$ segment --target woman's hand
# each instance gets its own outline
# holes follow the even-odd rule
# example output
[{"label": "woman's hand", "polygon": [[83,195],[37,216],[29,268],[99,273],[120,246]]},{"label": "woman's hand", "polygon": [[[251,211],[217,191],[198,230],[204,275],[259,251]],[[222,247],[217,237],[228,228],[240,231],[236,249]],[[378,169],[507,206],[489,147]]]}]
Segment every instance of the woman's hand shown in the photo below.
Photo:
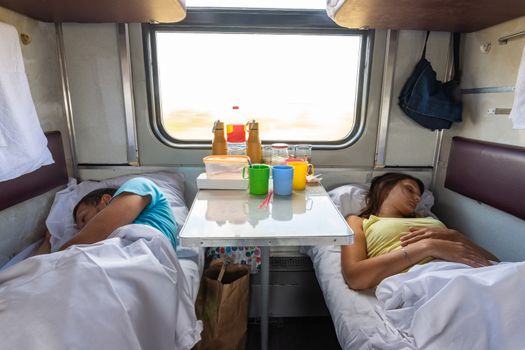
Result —
[{"label": "woman's hand", "polygon": [[499,261],[497,257],[485,249],[471,241],[465,236],[456,230],[444,228],[420,228],[415,227],[408,229],[411,231],[400,238],[401,246],[405,247],[416,242],[423,240],[440,240],[460,243],[464,246],[467,247],[477,255],[482,257],[486,260]]},{"label": "woman's hand", "polygon": [[410,232],[400,238],[401,244],[403,247],[416,242],[423,239],[436,239],[452,241],[457,242],[465,242],[465,238],[462,234],[457,231],[452,229],[442,228],[423,228],[411,227],[409,230]]},{"label": "woman's hand", "polygon": [[456,241],[440,239],[427,239],[426,241],[429,252],[432,257],[448,261],[462,263],[474,267],[482,267],[491,265],[490,261],[486,258],[480,250],[467,243]]}]

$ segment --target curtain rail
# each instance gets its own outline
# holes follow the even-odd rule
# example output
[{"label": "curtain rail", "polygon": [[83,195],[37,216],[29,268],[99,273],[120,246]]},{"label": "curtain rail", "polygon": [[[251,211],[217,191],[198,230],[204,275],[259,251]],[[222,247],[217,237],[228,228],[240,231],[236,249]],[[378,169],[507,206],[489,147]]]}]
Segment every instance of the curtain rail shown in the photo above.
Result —
[{"label": "curtain rail", "polygon": [[498,43],[501,45],[508,44],[506,43],[510,40],[513,40],[522,36],[525,36],[525,31],[520,31],[522,32],[519,32],[511,34],[501,37],[498,39]]}]

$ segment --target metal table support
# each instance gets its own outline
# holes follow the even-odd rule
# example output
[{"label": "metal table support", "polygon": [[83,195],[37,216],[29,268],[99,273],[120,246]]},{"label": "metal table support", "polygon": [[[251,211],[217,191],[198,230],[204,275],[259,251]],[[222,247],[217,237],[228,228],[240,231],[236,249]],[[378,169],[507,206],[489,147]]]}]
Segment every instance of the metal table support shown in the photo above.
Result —
[{"label": "metal table support", "polygon": [[270,249],[267,245],[266,246],[261,247],[261,259],[262,257],[261,266],[261,312],[260,310],[261,320],[260,328],[261,334],[261,350],[268,350],[268,317],[269,295],[269,279],[270,261],[269,257],[270,253]]}]

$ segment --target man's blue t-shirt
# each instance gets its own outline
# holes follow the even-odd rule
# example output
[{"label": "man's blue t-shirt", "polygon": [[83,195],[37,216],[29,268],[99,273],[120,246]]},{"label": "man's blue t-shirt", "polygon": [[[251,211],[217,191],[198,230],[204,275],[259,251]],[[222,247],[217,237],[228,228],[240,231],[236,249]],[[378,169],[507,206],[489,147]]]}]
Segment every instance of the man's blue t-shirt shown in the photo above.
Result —
[{"label": "man's blue t-shirt", "polygon": [[151,226],[161,231],[171,242],[174,248],[176,248],[176,240],[175,236],[177,231],[177,225],[168,201],[164,194],[160,190],[155,183],[145,178],[138,177],[127,181],[121,186],[118,189],[114,195],[114,198],[123,193],[129,193],[136,194],[143,197],[148,196],[150,197],[150,202],[133,222],[137,224],[143,224]]}]

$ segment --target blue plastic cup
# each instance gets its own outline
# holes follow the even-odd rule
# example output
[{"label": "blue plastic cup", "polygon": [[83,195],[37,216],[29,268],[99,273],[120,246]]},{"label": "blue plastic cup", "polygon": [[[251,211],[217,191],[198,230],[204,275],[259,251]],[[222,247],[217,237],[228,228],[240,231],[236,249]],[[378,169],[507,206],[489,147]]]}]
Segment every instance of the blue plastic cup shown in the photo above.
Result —
[{"label": "blue plastic cup", "polygon": [[286,165],[281,165],[272,167],[273,187],[273,191],[275,195],[286,196],[292,194],[293,172],[293,167]]}]

